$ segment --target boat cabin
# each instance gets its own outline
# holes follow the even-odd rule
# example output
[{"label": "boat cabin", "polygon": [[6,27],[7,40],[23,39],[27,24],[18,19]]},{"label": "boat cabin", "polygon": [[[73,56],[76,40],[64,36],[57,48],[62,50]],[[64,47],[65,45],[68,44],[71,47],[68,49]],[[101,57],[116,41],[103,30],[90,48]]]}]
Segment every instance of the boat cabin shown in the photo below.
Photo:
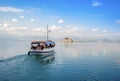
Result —
[{"label": "boat cabin", "polygon": [[31,44],[31,48],[29,49],[34,50],[41,50],[55,47],[55,43],[54,42],[49,40],[50,41],[32,41]]}]

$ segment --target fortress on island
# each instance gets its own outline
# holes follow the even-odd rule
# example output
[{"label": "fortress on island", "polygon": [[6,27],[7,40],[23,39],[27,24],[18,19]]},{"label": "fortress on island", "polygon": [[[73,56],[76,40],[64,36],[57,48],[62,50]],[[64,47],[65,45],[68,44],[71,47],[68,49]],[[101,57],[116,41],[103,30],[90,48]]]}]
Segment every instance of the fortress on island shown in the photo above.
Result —
[{"label": "fortress on island", "polygon": [[72,43],[73,41],[73,39],[66,37],[60,42],[65,43]]}]

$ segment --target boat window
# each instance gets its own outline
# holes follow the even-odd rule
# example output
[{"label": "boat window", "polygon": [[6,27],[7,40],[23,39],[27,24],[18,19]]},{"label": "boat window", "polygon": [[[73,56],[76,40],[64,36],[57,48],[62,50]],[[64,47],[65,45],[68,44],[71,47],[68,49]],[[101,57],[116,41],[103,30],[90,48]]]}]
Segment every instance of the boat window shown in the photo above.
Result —
[{"label": "boat window", "polygon": [[38,46],[38,44],[32,44],[32,46]]},{"label": "boat window", "polygon": [[46,44],[54,44],[54,42],[46,42]]}]

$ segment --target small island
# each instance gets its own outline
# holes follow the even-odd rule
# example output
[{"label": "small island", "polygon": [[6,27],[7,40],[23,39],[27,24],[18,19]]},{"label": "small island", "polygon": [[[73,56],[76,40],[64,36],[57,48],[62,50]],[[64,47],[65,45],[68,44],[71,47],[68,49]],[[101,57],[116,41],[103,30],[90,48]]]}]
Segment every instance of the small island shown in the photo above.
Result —
[{"label": "small island", "polygon": [[73,39],[67,37],[65,38],[60,42],[65,43],[72,43],[73,41]]}]

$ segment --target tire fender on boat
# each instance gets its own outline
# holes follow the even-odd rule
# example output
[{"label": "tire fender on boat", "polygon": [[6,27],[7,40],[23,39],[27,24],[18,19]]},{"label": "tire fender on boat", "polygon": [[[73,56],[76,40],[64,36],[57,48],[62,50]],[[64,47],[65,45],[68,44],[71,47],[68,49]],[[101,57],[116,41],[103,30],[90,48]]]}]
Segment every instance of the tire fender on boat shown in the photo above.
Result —
[{"label": "tire fender on boat", "polygon": [[30,55],[30,51],[29,50],[28,55]]}]

